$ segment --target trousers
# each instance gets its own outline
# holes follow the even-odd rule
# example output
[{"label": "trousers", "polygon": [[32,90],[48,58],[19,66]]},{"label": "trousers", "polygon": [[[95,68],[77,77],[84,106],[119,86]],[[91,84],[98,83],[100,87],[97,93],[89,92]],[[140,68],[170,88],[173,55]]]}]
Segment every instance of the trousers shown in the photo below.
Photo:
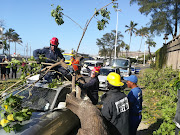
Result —
[{"label": "trousers", "polygon": [[142,119],[142,115],[137,116],[139,115],[134,115],[130,114],[129,118],[130,128],[129,127],[130,131],[130,135],[136,135],[137,129]]}]

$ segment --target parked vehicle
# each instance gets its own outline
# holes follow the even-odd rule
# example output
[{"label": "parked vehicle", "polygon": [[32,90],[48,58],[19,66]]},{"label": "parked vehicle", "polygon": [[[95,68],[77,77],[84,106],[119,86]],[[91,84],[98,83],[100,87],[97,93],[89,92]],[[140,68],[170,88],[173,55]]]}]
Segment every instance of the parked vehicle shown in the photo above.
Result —
[{"label": "parked vehicle", "polygon": [[131,74],[135,74],[135,67],[133,66],[130,67],[131,73]]},{"label": "parked vehicle", "polygon": [[119,68],[112,68],[114,67],[106,66],[108,67],[104,67],[100,68],[100,72],[98,76],[99,82],[99,88],[102,90],[108,90],[107,87],[107,77],[110,72],[115,72],[119,74],[120,74],[120,72]]},{"label": "parked vehicle", "polygon": [[[7,135],[38,135],[51,134],[72,135],[75,129],[76,132],[80,124],[80,122],[77,116],[68,109],[65,108],[65,103],[66,95],[72,91],[71,84],[70,82],[64,82],[62,86],[61,84],[58,88],[48,88],[48,84],[44,83],[36,83],[36,84],[32,89],[30,88],[18,94],[21,96],[25,96],[24,97],[22,105],[23,107],[27,107],[34,110],[31,117],[29,121],[24,121],[21,123],[23,126],[21,130],[17,132],[12,131]],[[1,127],[0,130],[0,135],[5,135],[7,134]],[[29,94],[30,90],[32,95],[30,97]]]},{"label": "parked vehicle", "polygon": [[93,60],[86,60],[88,61],[84,61],[84,64],[82,68],[81,69],[81,74],[84,75],[88,75],[91,70],[95,67],[99,67],[98,66],[102,67],[103,65],[103,61]]},{"label": "parked vehicle", "polygon": [[135,74],[138,74],[140,72],[141,68],[139,67],[135,67]]},{"label": "parked vehicle", "polygon": [[69,65],[73,64],[71,62],[71,57],[75,56],[73,55],[75,54],[65,53],[63,55],[65,59],[65,63],[68,65]]},{"label": "parked vehicle", "polygon": [[121,77],[127,77],[131,74],[130,67],[131,67],[130,60],[129,59],[121,58],[116,58],[118,59],[113,59],[110,65],[114,67],[115,67],[119,68],[121,73],[120,72]]}]

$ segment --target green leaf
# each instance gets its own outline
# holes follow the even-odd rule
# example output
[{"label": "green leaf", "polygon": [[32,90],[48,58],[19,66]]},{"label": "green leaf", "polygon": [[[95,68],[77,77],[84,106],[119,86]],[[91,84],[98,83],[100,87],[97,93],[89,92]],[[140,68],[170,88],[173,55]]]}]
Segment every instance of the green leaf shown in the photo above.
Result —
[{"label": "green leaf", "polygon": [[9,132],[13,129],[8,125],[6,125],[6,126],[2,128],[8,133],[11,133]]},{"label": "green leaf", "polygon": [[22,109],[22,112],[27,112],[29,110],[27,109]]},{"label": "green leaf", "polygon": [[23,121],[25,119],[21,116],[17,116],[16,119],[19,121]]}]

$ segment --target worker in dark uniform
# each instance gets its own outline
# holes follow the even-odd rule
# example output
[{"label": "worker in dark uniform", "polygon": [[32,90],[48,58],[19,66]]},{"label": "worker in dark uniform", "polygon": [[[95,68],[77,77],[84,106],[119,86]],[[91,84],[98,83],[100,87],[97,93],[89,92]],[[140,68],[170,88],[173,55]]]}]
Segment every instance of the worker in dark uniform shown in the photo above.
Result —
[{"label": "worker in dark uniform", "polygon": [[[45,55],[46,59],[47,58],[45,62],[48,63],[56,63],[56,61],[60,61],[61,59],[65,60],[65,59],[58,48],[59,43],[57,38],[55,37],[53,37],[50,41],[50,47],[42,48],[44,49],[38,49],[33,51],[33,55],[37,62],[40,63],[39,60],[39,55]],[[66,75],[69,72],[61,66],[60,65],[55,67],[51,70],[55,70],[62,73],[62,76]],[[53,76],[52,72],[48,72],[44,77],[44,79],[48,81],[48,82],[52,82],[52,79],[54,79],[54,74]]]},{"label": "worker in dark uniform", "polygon": [[129,105],[127,96],[123,93],[122,89],[123,90],[122,86],[125,84],[121,82],[121,78],[120,75],[114,72],[112,72],[108,74],[107,79],[108,83],[108,87],[109,91],[104,94],[102,100],[103,105],[101,111],[102,115],[104,116],[107,121],[109,130],[112,135],[130,135],[129,132]]},{"label": "worker in dark uniform", "polygon": [[130,134],[132,135],[136,135],[137,129],[140,123],[142,118],[142,113],[141,115],[142,109],[142,91],[137,85],[138,78],[134,75],[132,75],[128,77],[123,77],[125,78],[123,79],[128,81],[126,82],[128,87],[132,89],[131,90],[128,95],[128,99],[130,107],[129,111],[130,113],[129,112],[130,128]]},{"label": "worker in dark uniform", "polygon": [[99,96],[98,98],[99,85],[99,81],[98,76],[100,69],[98,67],[94,67],[91,72],[91,78],[89,82],[84,84],[79,83],[79,87],[83,90],[83,89],[86,90],[87,90],[87,95],[95,106],[98,102],[98,100]]}]

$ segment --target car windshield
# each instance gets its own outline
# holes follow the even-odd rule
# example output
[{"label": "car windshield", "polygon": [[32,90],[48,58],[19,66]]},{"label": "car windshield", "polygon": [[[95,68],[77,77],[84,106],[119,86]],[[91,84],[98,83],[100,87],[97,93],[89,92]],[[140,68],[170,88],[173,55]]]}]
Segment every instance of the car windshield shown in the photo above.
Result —
[{"label": "car windshield", "polygon": [[[45,111],[49,110],[50,106],[51,106],[53,101],[56,94],[56,91],[51,89],[38,87],[34,87],[31,91],[31,88],[22,92],[18,95],[23,96],[24,96],[22,105],[23,107],[27,107],[35,110],[41,111]],[[30,92],[33,95],[29,96]]]},{"label": "car windshield", "polygon": [[101,68],[100,71],[100,73],[98,74],[105,76],[106,76],[111,72],[115,72],[115,70],[113,69],[105,69]]},{"label": "car windshield", "polygon": [[72,56],[70,55],[63,55],[65,59],[66,60],[70,60]]},{"label": "car windshield", "polygon": [[87,62],[83,63],[89,66],[93,66],[94,68],[95,64],[93,63]]},{"label": "car windshield", "polygon": [[123,67],[121,68],[125,67],[128,67],[129,65],[129,61],[127,60],[121,59],[117,59],[112,61],[112,66],[117,67]]}]

